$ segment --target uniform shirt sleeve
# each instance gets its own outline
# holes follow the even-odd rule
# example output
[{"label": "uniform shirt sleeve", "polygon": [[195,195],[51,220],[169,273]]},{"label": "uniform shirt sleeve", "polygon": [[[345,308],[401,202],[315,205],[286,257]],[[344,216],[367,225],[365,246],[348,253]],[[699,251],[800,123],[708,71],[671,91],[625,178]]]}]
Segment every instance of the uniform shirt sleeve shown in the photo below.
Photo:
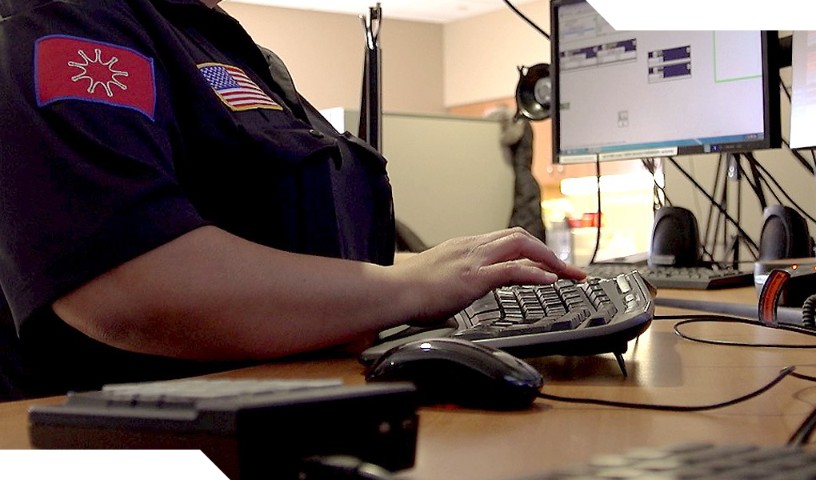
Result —
[{"label": "uniform shirt sleeve", "polygon": [[[71,16],[60,10],[50,19],[42,13],[28,19],[25,13],[3,21],[0,30],[0,169],[0,279],[18,328],[38,309],[48,308],[54,300],[110,269],[206,223],[189,202],[176,179],[173,160],[179,146],[173,119],[173,99],[160,63],[151,52],[149,39],[141,36],[122,12],[120,26],[115,15],[107,26],[95,23],[93,30],[71,24],[81,15]],[[105,30],[116,31],[116,37],[106,37]],[[128,36],[129,25],[135,33]]]}]

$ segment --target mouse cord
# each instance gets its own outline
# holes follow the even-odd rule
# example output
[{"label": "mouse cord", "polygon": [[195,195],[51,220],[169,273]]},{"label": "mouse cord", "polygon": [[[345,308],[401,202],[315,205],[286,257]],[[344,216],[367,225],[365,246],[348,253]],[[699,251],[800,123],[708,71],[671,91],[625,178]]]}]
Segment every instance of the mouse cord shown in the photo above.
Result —
[{"label": "mouse cord", "polygon": [[[679,316],[661,316],[654,319],[666,320],[685,319],[674,325],[674,332],[682,338],[695,342],[711,344],[750,347],[787,348],[795,348],[799,349],[816,348],[816,345],[776,344],[751,344],[740,342],[715,341],[691,336],[682,332],[680,327],[688,323],[711,322],[740,323],[765,328],[774,328],[810,336],[816,336],[816,323],[814,319],[816,307],[816,295],[812,295],[805,300],[802,311],[802,328],[794,325],[780,324],[769,326],[759,321],[719,315]],[[788,440],[787,445],[793,447],[800,447],[808,444],[816,425],[816,407],[810,413]],[[791,376],[816,383],[816,377],[791,372]]]},{"label": "mouse cord", "polygon": [[699,343],[728,346],[774,348],[807,349],[816,349],[816,344],[758,343],[733,342],[724,340],[712,340],[693,336],[683,332],[682,327],[689,324],[710,322],[721,323],[742,324],[756,327],[787,331],[812,337],[816,337],[816,329],[788,324],[779,324],[771,326],[756,320],[724,315],[708,314],[700,315],[667,315],[655,316],[654,320],[680,320],[674,326],[674,332],[681,338]]},{"label": "mouse cord", "polygon": [[777,384],[788,375],[792,375],[799,378],[811,379],[816,381],[816,378],[794,374],[795,366],[788,366],[780,371],[774,379],[767,384],[749,393],[727,401],[712,404],[695,406],[655,404],[645,404],[615,401],[589,398],[567,397],[542,393],[537,394],[539,398],[556,401],[572,403],[580,403],[625,408],[665,411],[690,412],[711,410],[721,408],[742,402],[755,397],[769,390]]},{"label": "mouse cord", "polygon": [[787,443],[788,446],[799,447],[806,445],[809,441],[814,428],[816,428],[816,408],[813,408],[811,412],[805,420],[800,425],[794,433],[792,434]]}]

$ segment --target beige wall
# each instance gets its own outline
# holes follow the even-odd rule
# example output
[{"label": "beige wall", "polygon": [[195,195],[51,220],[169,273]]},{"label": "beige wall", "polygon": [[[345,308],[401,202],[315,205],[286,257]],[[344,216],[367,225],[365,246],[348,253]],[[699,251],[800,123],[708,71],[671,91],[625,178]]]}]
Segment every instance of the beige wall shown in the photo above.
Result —
[{"label": "beige wall", "polygon": [[[550,62],[550,44],[542,35],[508,9],[507,9],[447,24],[444,30],[445,46],[444,50],[445,64],[444,91],[445,104],[449,107],[514,96],[519,76],[517,67]],[[545,31],[549,32],[549,0],[542,0],[521,5],[517,8]]]},{"label": "beige wall", "polygon": [[[229,13],[239,20],[256,42],[276,52],[288,66],[299,90],[318,108],[342,107],[359,109],[361,96],[362,74],[365,49],[362,23],[358,16],[268,7],[225,1],[220,4]],[[416,113],[444,113],[443,88],[443,29],[441,25],[388,19],[386,10],[381,32],[382,58],[383,110]]]},{"label": "beige wall", "polygon": [[[518,66],[550,61],[549,44],[544,37],[509,10],[505,9],[445,25],[389,19],[387,9],[383,10],[381,42],[383,53],[383,107],[385,111],[405,113],[442,113],[449,107],[514,96],[518,77]],[[256,41],[278,53],[288,65],[299,88],[318,108],[342,107],[359,108],[364,49],[362,24],[358,16],[268,7],[224,1],[222,7],[240,21]],[[549,30],[549,0],[542,0],[517,7],[545,30]]]}]

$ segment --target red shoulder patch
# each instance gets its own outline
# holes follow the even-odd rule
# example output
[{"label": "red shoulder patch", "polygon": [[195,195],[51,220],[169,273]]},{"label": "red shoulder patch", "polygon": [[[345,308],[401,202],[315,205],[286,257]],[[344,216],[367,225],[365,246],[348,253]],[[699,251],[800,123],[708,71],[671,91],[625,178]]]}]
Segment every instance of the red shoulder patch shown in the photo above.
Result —
[{"label": "red shoulder patch", "polygon": [[132,109],[141,112],[152,120],[154,116],[156,100],[155,81],[152,59],[126,47],[70,36],[54,35],[40,38],[35,45],[35,89],[38,105],[43,106],[56,101],[69,99],[94,102]]}]

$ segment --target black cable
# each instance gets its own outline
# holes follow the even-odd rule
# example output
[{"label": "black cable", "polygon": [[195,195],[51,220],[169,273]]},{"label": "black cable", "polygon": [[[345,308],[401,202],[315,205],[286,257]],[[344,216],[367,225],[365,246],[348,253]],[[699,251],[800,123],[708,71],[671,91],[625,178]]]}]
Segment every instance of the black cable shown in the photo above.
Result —
[{"label": "black cable", "polygon": [[641,158],[640,161],[644,168],[653,176],[656,174],[656,166],[653,158]]},{"label": "black cable", "polygon": [[816,424],[816,408],[814,408],[806,419],[802,422],[797,430],[792,434],[787,443],[788,446],[797,447],[801,447],[808,443],[812,432]]},{"label": "black cable", "polygon": [[790,143],[783,138],[782,141],[783,145],[788,149],[795,158],[810,174],[814,174],[814,167],[795,149],[791,148]]},{"label": "black cable", "polygon": [[778,324],[774,326],[769,326],[757,320],[748,319],[723,315],[709,314],[699,315],[655,315],[653,320],[681,320],[673,326],[675,334],[684,339],[695,342],[714,345],[763,348],[816,349],[816,344],[792,344],[758,343],[733,342],[722,340],[712,340],[691,336],[681,331],[680,327],[688,324],[709,322],[739,324],[803,334],[812,337],[816,337],[816,330],[788,324]]},{"label": "black cable", "polygon": [[[726,157],[726,162],[730,162],[736,171],[737,189],[736,197],[737,201],[737,216],[736,221],[733,225],[742,225],[742,191],[743,181],[747,182],[753,191],[760,204],[762,210],[764,211],[766,203],[764,193],[761,182],[761,176],[757,170],[753,169],[756,181],[754,184],[742,164],[742,156],[749,162],[757,160],[750,154],[735,154]],[[744,242],[748,248],[753,259],[757,259],[759,255],[758,248],[754,248],[751,244],[746,241],[744,235],[736,235],[729,238],[728,224],[722,221],[723,215],[720,215],[717,224],[717,229],[722,224],[723,231],[722,244],[727,246],[733,240],[733,245],[730,249],[732,257],[732,264],[735,268],[739,261],[739,251],[740,241]],[[728,184],[727,178],[723,183],[722,198],[720,204],[725,206],[725,209],[721,209],[721,213],[727,210]],[[724,255],[728,255],[728,251],[723,251]]]},{"label": "black cable", "polygon": [[665,187],[658,184],[656,180],[653,183],[653,215],[658,210],[664,206],[672,206],[673,204],[665,189]]},{"label": "black cable", "polygon": [[597,204],[596,233],[595,245],[594,248],[593,253],[589,262],[590,265],[595,263],[596,257],[599,249],[601,234],[602,213],[601,194],[601,186],[600,182],[601,178],[600,169],[600,161],[598,156],[596,156],[595,163]]},{"label": "black cable", "polygon": [[[763,176],[761,177],[761,181],[768,187],[769,191],[774,198],[774,200],[779,204],[783,204],[782,200],[776,192],[771,186],[767,177],[765,176],[771,176],[768,170],[758,164],[757,163],[757,167],[764,172]],[[790,199],[790,197],[785,193],[783,188],[777,182],[776,185],[782,194],[786,196]],[[772,179],[773,183],[777,180]]]},{"label": "black cable", "polygon": [[[813,408],[811,412],[790,437],[787,443],[788,446],[797,447],[803,446],[809,442],[812,433],[816,425],[816,408]],[[791,376],[810,381],[816,381],[816,377],[814,377],[795,373]]]},{"label": "black cable", "polygon": [[[693,412],[717,409],[736,404],[751,399],[764,393],[772,388],[788,375],[807,381],[816,382],[816,377],[797,373],[794,366],[788,366],[780,371],[776,377],[764,386],[749,393],[727,401],[712,404],[695,406],[654,404],[644,404],[588,398],[564,397],[541,392],[537,397],[547,400],[624,408],[664,411],[685,412]],[[756,321],[715,315],[702,315],[693,317],[685,316],[654,316],[655,320],[686,319],[674,325],[675,333],[682,337],[693,341],[723,345],[776,347],[785,348],[816,348],[816,345],[804,346],[800,345],[750,344],[704,340],[687,336],[678,330],[679,326],[683,324],[702,321],[711,321],[741,323],[770,328]],[[816,409],[815,407],[788,440],[787,446],[800,447],[808,443],[813,432],[816,427]],[[784,330],[788,330],[806,334],[810,336],[816,336],[816,332],[798,328],[777,327]],[[809,299],[816,301],[816,294]]]},{"label": "black cable", "polygon": [[[782,202],[779,196],[772,187],[771,183],[790,201],[793,200],[785,193],[784,189],[768,170],[757,161],[754,165],[758,171],[758,180],[765,184],[773,196],[777,203],[781,204]],[[765,206],[761,206],[764,211]]]},{"label": "black cable", "polygon": [[[704,246],[708,245],[712,234],[712,227],[714,215],[714,201],[710,199],[709,203],[708,212],[706,216],[706,223],[701,240],[701,244]],[[719,154],[718,157],[713,184],[712,191],[716,194],[717,187],[720,183],[720,177],[723,173],[724,170],[723,165],[723,154]],[[700,211],[698,200],[698,196],[693,196],[695,211]],[[694,163],[690,163],[689,168],[691,171],[692,177],[696,177],[696,172],[694,172]],[[714,234],[714,243],[716,243],[716,231]],[[709,259],[713,261],[713,255]]]},{"label": "black cable", "polygon": [[[795,372],[795,366],[788,366],[781,370],[775,378],[765,385],[749,393],[730,400],[705,405],[689,406],[685,405],[645,404],[615,401],[591,398],[567,397],[540,392],[537,397],[546,400],[623,408],[664,411],[685,412],[693,412],[717,409],[743,402],[758,396],[768,391],[788,376],[816,383],[816,377]],[[699,315],[695,316],[681,315],[654,316],[654,320],[666,320],[685,319],[674,326],[675,333],[685,339],[698,342],[720,345],[757,347],[792,348],[816,348],[816,345],[774,344],[751,344],[700,339],[686,335],[679,331],[678,327],[684,324],[706,321],[747,324],[767,328],[771,328],[757,321],[719,315]],[[816,427],[816,407],[800,425],[788,441],[787,445],[798,447],[805,445]],[[816,330],[784,325],[780,325],[773,328],[816,336]],[[816,302],[816,294],[807,299]]]},{"label": "black cable", "polygon": [[[798,203],[792,198],[766,168],[758,164],[758,167],[764,172],[763,179],[768,187],[770,188],[771,184],[767,182],[770,180],[776,188],[789,204],[799,212],[803,216],[816,223],[816,219],[811,215]],[[773,194],[776,201],[780,205],[785,204],[772,188],[771,193]]]},{"label": "black cable", "polygon": [[758,250],[758,246],[744,230],[722,206],[692,177],[680,166],[674,158],[669,156],[665,158],[672,162],[675,166],[697,189],[700,192],[711,202],[711,205],[716,206],[724,216],[738,231],[742,237],[754,250]]},{"label": "black cable", "polygon": [[748,161],[751,173],[754,179],[753,183],[749,177],[747,180],[749,185],[753,190],[758,200],[763,211],[767,207],[767,203],[764,191],[762,187],[762,177],[757,166],[759,160],[750,152],[743,155]]},{"label": "black cable", "polygon": [[805,380],[812,382],[816,382],[816,377],[795,372],[790,375],[793,377]]},{"label": "black cable", "polygon": [[657,166],[654,158],[641,158],[640,161],[643,166],[652,177],[653,203],[653,213],[656,213],[658,209],[666,205],[671,206],[672,202],[666,192],[665,186],[661,186],[657,180]]},{"label": "black cable", "polygon": [[[709,196],[704,190],[703,192],[708,196],[709,202],[708,212],[706,216],[706,225],[700,243],[702,250],[703,258],[707,257],[711,262],[716,263],[721,266],[725,262],[716,262],[714,256],[716,249],[717,239],[721,225],[723,228],[723,234],[722,245],[728,245],[727,230],[722,220],[723,214],[727,215],[725,206],[728,195],[728,182],[726,172],[727,168],[726,164],[727,158],[723,153],[718,156],[718,163],[715,172],[712,189],[713,193]],[[713,196],[717,194],[719,185],[722,185],[721,198],[719,202],[713,199]],[[697,197],[693,196],[696,210],[700,209],[697,201]],[[727,219],[739,225],[739,219],[734,220],[730,217]],[[714,247],[710,252],[708,248],[708,244],[713,244]],[[693,162],[689,167],[693,174]],[[718,210],[715,220],[715,206]],[[683,173],[688,177],[689,174]]]},{"label": "black cable", "polygon": [[[742,168],[741,162],[738,157],[737,159],[738,166],[737,167],[740,172],[737,184],[737,212],[736,217],[738,223],[742,224],[742,193],[743,183],[741,180],[744,176],[750,185],[752,185]],[[733,242],[731,249],[732,266],[734,269],[738,268],[738,264],[740,257],[740,238],[737,236],[733,238]],[[761,199],[758,188],[761,181],[757,180],[757,188],[753,189],[759,200],[764,212],[764,204],[766,203],[764,193],[761,194]],[[754,255],[753,259],[756,259],[758,255]]]},{"label": "black cable", "polygon": [[779,80],[779,84],[781,89],[785,94],[789,102],[791,102],[792,98],[791,93],[787,86],[784,83],[783,79],[780,76]]},{"label": "black cable", "polygon": [[777,384],[784,378],[794,372],[795,366],[788,366],[780,371],[780,372],[774,379],[764,386],[749,393],[727,401],[712,404],[695,406],[652,404],[642,404],[626,402],[622,402],[599,399],[571,397],[566,397],[542,393],[537,394],[539,398],[556,401],[575,403],[580,403],[625,408],[665,411],[688,412],[711,410],[721,408],[739,403],[755,397],[769,390]]},{"label": "black cable", "polygon": [[[813,408],[811,412],[790,437],[787,443],[788,446],[797,447],[803,446],[809,442],[812,433],[816,425],[816,408]],[[795,373],[791,376],[810,381],[816,381],[816,377],[814,377]]]},{"label": "black cable", "polygon": [[548,40],[550,39],[550,35],[542,29],[535,23],[520,11],[508,0],[504,0],[504,2],[510,9],[531,26],[541,34]]},{"label": "black cable", "polygon": [[[727,170],[728,158],[721,155],[721,159],[725,158],[726,169],[722,169],[725,176],[722,184],[722,189],[720,193],[719,202],[715,205],[711,205],[710,207],[717,206],[717,219],[715,222],[715,228],[713,236],[714,245],[716,245],[718,236],[721,228],[723,229],[721,242],[724,246],[728,244],[727,231],[727,222],[723,221],[723,212],[728,211],[729,186]],[[734,222],[737,226],[740,224],[739,219],[735,219]],[[717,188],[716,183],[712,193],[716,194]]]},{"label": "black cable", "polygon": [[766,179],[770,179],[772,182],[789,203],[804,216],[810,220],[816,223],[816,219],[812,216],[806,211],[786,193],[784,189],[775,178],[765,167],[758,163],[757,166],[762,171],[763,175]]}]

